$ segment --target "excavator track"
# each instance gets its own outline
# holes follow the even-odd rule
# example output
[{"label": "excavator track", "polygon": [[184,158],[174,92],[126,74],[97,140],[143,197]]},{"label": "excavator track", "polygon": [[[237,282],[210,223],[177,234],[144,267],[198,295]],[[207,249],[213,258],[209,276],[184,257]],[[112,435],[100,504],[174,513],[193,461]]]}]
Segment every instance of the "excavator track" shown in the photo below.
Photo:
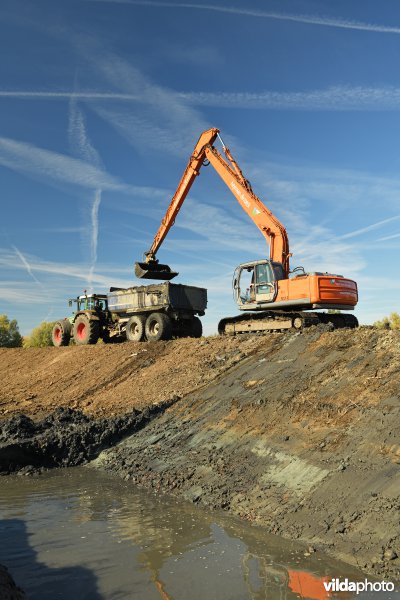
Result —
[{"label": "excavator track", "polygon": [[236,335],[248,333],[262,333],[292,331],[300,331],[314,325],[324,324],[331,325],[332,329],[345,328],[354,328],[358,327],[358,320],[354,315],[341,313],[337,314],[310,312],[264,311],[257,313],[248,313],[222,319],[218,325],[218,333],[221,335]]}]

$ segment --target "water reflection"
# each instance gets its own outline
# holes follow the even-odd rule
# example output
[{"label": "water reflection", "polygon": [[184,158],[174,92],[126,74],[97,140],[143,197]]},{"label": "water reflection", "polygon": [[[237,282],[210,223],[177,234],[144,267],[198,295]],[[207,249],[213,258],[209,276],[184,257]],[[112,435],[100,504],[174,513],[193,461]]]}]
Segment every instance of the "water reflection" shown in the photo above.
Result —
[{"label": "water reflection", "polygon": [[103,600],[103,596],[99,592],[97,586],[97,579],[92,571],[77,565],[70,567],[60,567],[52,568],[39,561],[35,550],[30,543],[26,529],[25,522],[20,519],[11,518],[0,522],[1,557],[0,562],[8,565],[12,563],[16,570],[23,569],[29,579],[39,579],[49,598],[57,598],[61,588],[65,597],[75,598],[78,586],[81,597],[89,600]]},{"label": "water reflection", "polygon": [[303,548],[220,513],[210,512],[145,493],[134,486],[87,468],[53,472],[38,479],[12,477],[2,478],[0,490],[0,562],[7,565],[20,586],[26,589],[30,599],[100,600],[137,598],[141,600],[204,600],[254,600],[303,598],[319,600],[331,597],[325,591],[323,582],[337,576],[363,580],[362,574],[337,562],[324,560],[318,553],[305,557]]}]

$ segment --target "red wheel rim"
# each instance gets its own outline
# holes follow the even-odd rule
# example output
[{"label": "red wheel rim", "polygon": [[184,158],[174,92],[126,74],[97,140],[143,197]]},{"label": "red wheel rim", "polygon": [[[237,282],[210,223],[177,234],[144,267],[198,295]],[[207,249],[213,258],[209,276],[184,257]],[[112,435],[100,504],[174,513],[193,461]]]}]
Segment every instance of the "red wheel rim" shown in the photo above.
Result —
[{"label": "red wheel rim", "polygon": [[54,340],[56,343],[60,343],[61,341],[61,330],[62,329],[59,328],[55,329],[53,334],[54,336]]},{"label": "red wheel rim", "polygon": [[82,322],[78,324],[77,331],[77,337],[82,340],[85,339],[86,333],[86,324]]}]

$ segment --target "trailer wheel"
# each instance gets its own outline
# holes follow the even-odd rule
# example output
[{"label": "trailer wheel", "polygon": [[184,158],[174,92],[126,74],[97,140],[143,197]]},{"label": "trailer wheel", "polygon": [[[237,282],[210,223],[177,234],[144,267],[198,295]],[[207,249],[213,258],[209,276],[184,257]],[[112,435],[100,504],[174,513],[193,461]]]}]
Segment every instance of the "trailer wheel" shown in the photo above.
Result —
[{"label": "trailer wheel", "polygon": [[170,318],[166,315],[162,313],[152,313],[147,319],[145,325],[145,333],[147,340],[151,342],[155,341],[171,339],[172,335],[172,324]]},{"label": "trailer wheel", "polygon": [[203,331],[202,324],[201,320],[197,317],[193,317],[193,319],[186,321],[184,321],[181,327],[181,334],[180,332],[181,337],[201,338]]},{"label": "trailer wheel", "polygon": [[64,320],[56,323],[52,330],[52,341],[53,345],[57,347],[64,346],[68,346],[70,340],[71,334],[71,325],[68,320]]},{"label": "trailer wheel", "polygon": [[77,317],[74,323],[74,335],[75,343],[78,345],[96,344],[99,338],[100,332],[99,322],[96,320],[89,320],[85,315],[81,315]]},{"label": "trailer wheel", "polygon": [[126,325],[126,337],[129,341],[136,342],[142,341],[144,339],[146,318],[144,315],[133,315],[129,320]]},{"label": "trailer wheel", "polygon": [[202,337],[203,329],[201,320],[197,317],[194,317],[192,321],[191,322],[191,337],[198,338]]}]

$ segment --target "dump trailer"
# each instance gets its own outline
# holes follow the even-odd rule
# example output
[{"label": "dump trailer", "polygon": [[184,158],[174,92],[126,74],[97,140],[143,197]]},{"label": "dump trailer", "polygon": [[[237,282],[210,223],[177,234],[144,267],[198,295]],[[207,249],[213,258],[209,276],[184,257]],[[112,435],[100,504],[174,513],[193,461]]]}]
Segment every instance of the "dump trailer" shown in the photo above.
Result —
[{"label": "dump trailer", "polygon": [[72,338],[77,345],[95,344],[101,338],[106,344],[125,340],[134,341],[150,341],[167,340],[173,337],[202,337],[202,323],[198,316],[204,316],[207,303],[207,290],[203,288],[167,282],[127,288],[110,288],[109,294],[86,294],[69,300],[69,305],[77,304],[72,316],[60,320],[53,326],[52,339],[54,346],[67,346]]}]

